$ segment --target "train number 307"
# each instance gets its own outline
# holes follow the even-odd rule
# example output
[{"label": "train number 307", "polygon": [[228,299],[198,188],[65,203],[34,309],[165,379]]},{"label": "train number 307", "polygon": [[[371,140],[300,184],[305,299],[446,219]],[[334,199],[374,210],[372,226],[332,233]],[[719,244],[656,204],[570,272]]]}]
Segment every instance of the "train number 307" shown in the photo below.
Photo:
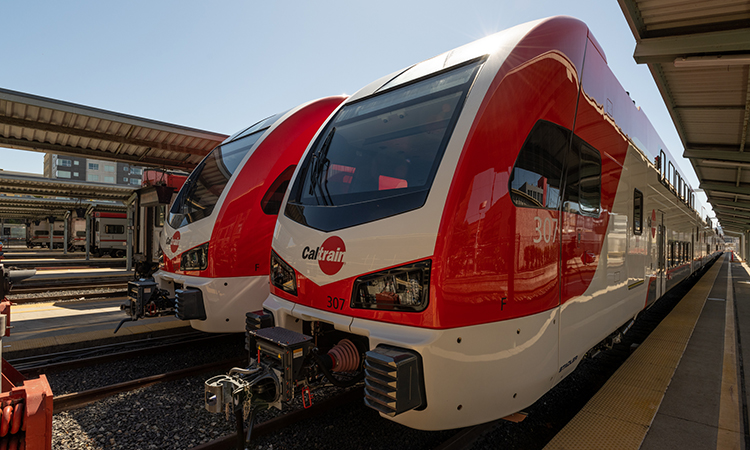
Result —
[{"label": "train number 307", "polygon": [[545,243],[555,242],[558,229],[557,225],[559,219],[546,217],[543,221],[539,216],[535,217],[534,216],[536,237],[533,240],[534,243],[540,243],[543,239]]},{"label": "train number 307", "polygon": [[345,300],[337,297],[327,296],[327,307],[336,310],[343,310],[345,305]]}]

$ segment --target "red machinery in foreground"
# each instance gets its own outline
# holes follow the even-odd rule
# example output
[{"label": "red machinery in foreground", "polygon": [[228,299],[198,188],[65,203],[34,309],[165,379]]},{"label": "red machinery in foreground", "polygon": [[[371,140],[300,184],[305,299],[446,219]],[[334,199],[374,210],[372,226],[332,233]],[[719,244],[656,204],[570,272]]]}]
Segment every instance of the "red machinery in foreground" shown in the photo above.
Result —
[{"label": "red machinery in foreground", "polygon": [[[19,449],[36,450],[51,450],[53,402],[53,394],[45,375],[41,375],[38,379],[27,380],[3,358],[2,363],[2,380],[0,392],[0,449],[15,450]],[[10,302],[6,297],[14,281],[18,281],[33,275],[36,270],[8,270],[0,263],[0,320],[0,336],[10,336]],[[0,261],[2,258],[2,247],[0,243]]]}]

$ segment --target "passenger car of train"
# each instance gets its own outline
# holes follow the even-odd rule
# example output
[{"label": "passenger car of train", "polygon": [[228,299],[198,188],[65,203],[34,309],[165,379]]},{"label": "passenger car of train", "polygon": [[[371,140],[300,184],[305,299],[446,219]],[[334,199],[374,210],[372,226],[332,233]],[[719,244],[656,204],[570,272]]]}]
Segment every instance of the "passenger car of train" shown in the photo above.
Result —
[{"label": "passenger car of train", "polygon": [[[718,255],[723,244],[696,211],[694,194],[675,167],[657,133],[611,72],[604,52],[584,23],[565,16],[522,24],[406,68],[366,86],[344,102],[320,130],[296,170],[276,223],[271,252],[271,292],[261,311],[247,314],[251,367],[206,381],[206,407],[219,413],[226,398],[245,401],[251,393],[255,406],[280,405],[320,382],[347,384],[365,378],[365,403],[393,421],[418,429],[435,430],[463,427],[504,417],[526,408],[573,371],[588,351],[624,326],[667,291]],[[353,378],[336,380],[346,372]]]},{"label": "passenger car of train", "polygon": [[132,318],[156,315],[169,310],[172,303],[162,300],[174,298],[175,313],[178,318],[191,321],[192,328],[208,332],[243,332],[245,328],[245,312],[260,308],[269,291],[269,260],[271,236],[281,202],[289,181],[302,154],[322,123],[343,100],[344,96],[333,96],[306,103],[286,112],[269,117],[231,136],[209,154],[188,177],[171,206],[167,215],[160,244],[164,253],[164,265],[153,277],[159,298],[153,300],[149,298],[133,299],[130,307],[124,308]]},{"label": "passenger car of train", "polygon": [[26,244],[28,248],[40,247],[41,248],[50,248],[50,228],[52,228],[52,244],[53,248],[63,248],[65,222],[60,220],[54,220],[51,225],[47,219],[38,219],[27,223],[27,235]]}]

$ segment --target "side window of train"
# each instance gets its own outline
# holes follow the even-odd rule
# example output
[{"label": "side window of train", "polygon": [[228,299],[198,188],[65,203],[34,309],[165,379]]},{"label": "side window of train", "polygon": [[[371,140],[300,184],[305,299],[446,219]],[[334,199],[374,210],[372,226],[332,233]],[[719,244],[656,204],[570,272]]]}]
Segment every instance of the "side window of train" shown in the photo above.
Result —
[{"label": "side window of train", "polygon": [[670,161],[668,164],[668,174],[667,179],[670,187],[674,187],[673,180],[673,175],[675,172],[673,164]]},{"label": "side window of train", "polygon": [[641,235],[643,230],[642,215],[643,217],[643,196],[642,192],[637,189],[634,189],[633,214],[633,233],[636,235]]},{"label": "side window of train", "polygon": [[596,149],[584,143],[580,148],[580,204],[582,213],[595,216],[598,216],[600,211],[601,191],[601,155]]},{"label": "side window of train", "polygon": [[268,215],[278,215],[283,199],[291,178],[297,165],[291,165],[282,172],[270,186],[264,195],[261,200],[261,208],[264,213]]},{"label": "side window of train", "polygon": [[660,150],[658,161],[658,168],[660,181],[664,184],[669,184],[665,181],[667,180],[666,167],[666,156],[663,150]]},{"label": "side window of train", "polygon": [[601,187],[601,157],[598,151],[574,135],[572,149],[566,161],[568,169],[563,209],[567,212],[579,213],[586,215],[598,216],[600,211]]},{"label": "side window of train", "polygon": [[105,234],[124,234],[125,230],[123,225],[105,225]]},{"label": "side window of train", "polygon": [[564,157],[569,145],[570,131],[564,128],[547,121],[538,121],[529,134],[519,153],[510,177],[509,185],[512,202],[517,206],[522,207],[555,209],[559,206],[562,169]]}]

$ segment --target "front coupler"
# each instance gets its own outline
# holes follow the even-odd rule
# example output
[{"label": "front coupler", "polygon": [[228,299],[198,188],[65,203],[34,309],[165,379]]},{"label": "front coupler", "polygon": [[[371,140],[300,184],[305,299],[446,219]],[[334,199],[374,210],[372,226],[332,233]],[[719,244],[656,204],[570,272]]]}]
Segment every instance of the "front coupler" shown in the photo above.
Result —
[{"label": "front coupler", "polygon": [[[303,406],[307,409],[313,400],[309,388],[330,383],[342,387],[351,386],[363,380],[362,355],[366,350],[366,344],[360,343],[358,347],[350,339],[343,339],[326,353],[322,354],[315,345],[314,337],[271,325],[273,320],[262,314],[248,313],[247,347],[250,358],[249,368],[232,368],[228,374],[214,377],[205,382],[205,407],[210,412],[218,413],[225,411],[228,417],[234,411],[238,426],[238,440],[241,435],[247,445],[253,427],[252,418],[256,410],[274,407],[281,410],[283,404],[292,401],[297,395],[301,395]],[[241,426],[249,416],[250,420],[247,436]],[[250,323],[257,323],[258,329],[251,329]],[[334,376],[334,371],[345,376]]]},{"label": "front coupler", "polygon": [[174,314],[175,310],[175,300],[169,296],[169,291],[159,289],[156,282],[152,279],[142,279],[128,282],[128,298],[127,302],[121,305],[120,309],[130,316],[122,320],[115,329],[115,334],[125,322],[136,321],[141,318],[151,318]]}]

